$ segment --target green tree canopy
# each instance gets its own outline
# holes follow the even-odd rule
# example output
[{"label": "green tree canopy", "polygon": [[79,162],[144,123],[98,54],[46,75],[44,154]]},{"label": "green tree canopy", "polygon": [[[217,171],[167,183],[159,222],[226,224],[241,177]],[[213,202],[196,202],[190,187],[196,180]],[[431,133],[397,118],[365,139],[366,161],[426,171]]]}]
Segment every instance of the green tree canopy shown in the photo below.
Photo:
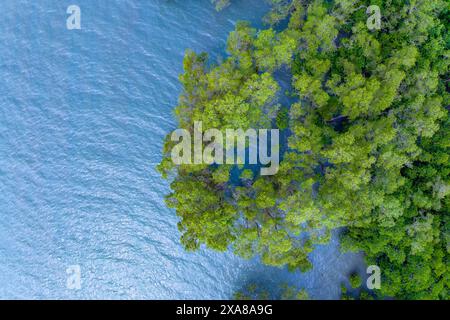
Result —
[{"label": "green tree canopy", "polygon": [[[290,132],[278,174],[274,176],[261,176],[241,169],[239,182],[231,181],[233,166],[175,165],[170,160],[171,141],[166,139],[164,159],[158,168],[173,180],[167,201],[180,217],[181,241],[187,249],[197,249],[203,244],[210,248],[223,251],[230,248],[237,254],[248,259],[258,255],[265,264],[306,271],[311,267],[308,257],[315,245],[328,242],[332,230],[343,227],[342,246],[344,250],[364,250],[368,264],[379,265],[382,273],[382,285],[377,295],[413,299],[446,299],[449,295],[450,132],[448,83],[449,73],[449,3],[444,0],[411,1],[387,0],[276,1],[267,21],[274,24],[288,18],[286,28],[258,30],[243,22],[237,24],[228,41],[228,57],[219,65],[209,65],[206,54],[186,53],[184,64],[185,73],[180,77],[184,89],[175,112],[181,127],[192,131],[193,121],[203,121],[205,128],[256,128],[277,126]],[[275,74],[281,70],[292,77],[291,95],[294,99],[288,110],[279,107],[280,87]],[[383,19],[380,30],[368,30],[366,8],[374,3],[380,7]]]}]

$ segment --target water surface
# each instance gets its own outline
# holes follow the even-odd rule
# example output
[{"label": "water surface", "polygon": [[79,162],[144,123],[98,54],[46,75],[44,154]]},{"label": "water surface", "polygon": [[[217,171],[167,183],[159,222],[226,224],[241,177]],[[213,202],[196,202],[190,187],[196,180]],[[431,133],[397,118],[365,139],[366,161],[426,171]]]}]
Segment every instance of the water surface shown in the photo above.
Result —
[{"label": "water surface", "polygon": [[[313,298],[338,298],[340,284],[351,270],[363,267],[361,255],[340,254],[336,237],[329,246],[321,246],[311,255],[315,269],[305,274],[291,274],[284,270],[262,266],[257,260],[244,261],[229,254],[220,254],[206,250],[196,253],[186,253],[180,245],[175,212],[166,208],[163,198],[169,191],[167,182],[161,179],[154,166],[160,161],[162,142],[165,135],[177,126],[172,112],[181,89],[177,79],[182,70],[182,58],[186,48],[208,52],[214,61],[223,55],[227,36],[238,20],[248,20],[258,27],[267,8],[261,0],[235,1],[234,6],[217,14],[208,0],[69,0],[3,0],[0,29],[0,298],[95,299],[128,298],[151,299],[224,299],[247,283],[257,282],[273,289],[280,280],[306,287]],[[82,30],[66,30],[66,9],[73,3],[81,7]],[[81,290],[68,290],[66,268],[71,265],[81,266],[82,286]]]}]

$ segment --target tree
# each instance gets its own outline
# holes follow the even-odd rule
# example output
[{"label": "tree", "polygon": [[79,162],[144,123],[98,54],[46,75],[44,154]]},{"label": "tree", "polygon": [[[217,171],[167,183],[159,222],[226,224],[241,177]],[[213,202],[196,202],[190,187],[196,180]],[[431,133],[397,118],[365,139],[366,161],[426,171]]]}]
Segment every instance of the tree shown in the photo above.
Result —
[{"label": "tree", "polygon": [[359,274],[357,273],[352,273],[349,280],[351,287],[355,289],[360,287],[362,284],[362,280]]},{"label": "tree", "polygon": [[[364,250],[368,264],[378,265],[382,271],[382,288],[376,291],[377,296],[416,299],[447,299],[449,290],[448,266],[449,260],[450,164],[450,140],[448,78],[449,74],[448,25],[449,9],[444,0],[414,1],[377,1],[383,12],[382,30],[367,30],[365,9],[372,1],[337,0],[333,1],[276,1],[269,20],[276,23],[283,19],[289,19],[287,26],[257,30],[243,22],[237,24],[228,41],[228,57],[219,65],[208,65],[206,54],[186,53],[184,64],[185,73],[180,77],[184,89],[175,112],[181,127],[192,131],[194,121],[202,121],[205,129],[268,128],[278,126],[289,134],[278,173],[274,176],[261,176],[248,171],[253,168],[225,165],[174,165],[170,160],[171,141],[167,137],[164,150],[165,155],[159,167],[165,177],[173,176],[172,193],[167,199],[180,218],[181,241],[187,249],[196,250],[202,245],[222,251],[229,248],[244,258],[260,257],[264,264],[305,271],[312,267],[307,257],[317,244],[328,242],[332,230],[342,227],[345,231],[341,240],[343,250]],[[288,109],[280,108],[278,99],[282,95],[276,75],[281,69],[291,76],[290,98],[295,100]],[[234,169],[240,172],[238,181],[232,180]]]}]

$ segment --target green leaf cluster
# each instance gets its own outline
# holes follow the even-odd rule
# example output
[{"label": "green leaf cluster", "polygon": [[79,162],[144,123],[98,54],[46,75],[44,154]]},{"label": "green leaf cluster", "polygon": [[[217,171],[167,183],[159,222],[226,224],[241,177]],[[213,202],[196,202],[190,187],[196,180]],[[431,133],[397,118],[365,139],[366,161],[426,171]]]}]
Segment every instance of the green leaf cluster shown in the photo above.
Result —
[{"label": "green leaf cluster", "polygon": [[[193,121],[202,121],[207,128],[252,128],[276,126],[290,131],[288,144],[276,176],[259,176],[243,170],[237,183],[231,181],[232,166],[174,166],[170,159],[171,144],[167,138],[164,151],[165,156],[159,167],[163,175],[173,177],[172,192],[166,200],[180,218],[181,241],[187,249],[197,249],[203,244],[210,248],[223,251],[229,248],[244,258],[258,256],[266,264],[305,271],[312,267],[307,257],[317,244],[328,242],[332,230],[343,227],[342,250],[364,251],[368,264],[379,265],[382,273],[381,289],[376,292],[377,296],[411,299],[449,299],[450,185],[450,131],[448,82],[449,74],[449,2],[444,0],[386,0],[276,1],[268,19],[272,24],[288,18],[287,26],[281,29],[256,30],[247,23],[238,23],[228,40],[228,56],[220,65],[209,65],[206,54],[186,53],[184,64],[185,72],[180,78],[184,88],[176,113],[181,127],[192,131]],[[280,86],[275,75],[278,71],[291,75],[294,100],[288,110],[279,108]],[[380,5],[383,19],[381,30],[368,30],[366,8],[373,4]]]}]

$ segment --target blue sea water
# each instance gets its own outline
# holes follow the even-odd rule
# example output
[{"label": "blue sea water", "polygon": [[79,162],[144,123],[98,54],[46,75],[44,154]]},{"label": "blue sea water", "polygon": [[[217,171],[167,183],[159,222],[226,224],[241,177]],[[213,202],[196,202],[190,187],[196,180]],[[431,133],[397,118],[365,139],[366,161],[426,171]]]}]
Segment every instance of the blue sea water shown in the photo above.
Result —
[{"label": "blue sea water", "polygon": [[[341,254],[336,236],[327,246],[320,246],[311,254],[314,270],[304,274],[262,266],[257,259],[246,261],[227,253],[217,253],[204,249],[196,253],[186,253],[179,243],[175,212],[166,208],[163,196],[169,192],[168,182],[161,179],[154,167],[161,159],[163,137],[177,126],[172,112],[181,89],[178,82],[184,51],[188,48],[209,53],[213,61],[224,55],[226,37],[238,20],[248,20],[258,27],[267,7],[262,0],[238,0],[224,12],[216,13],[209,0],[2,0],[1,4],[0,41],[0,298],[77,299],[222,299],[232,298],[232,293],[249,283],[260,283],[274,293],[279,282],[305,287],[313,298],[334,299],[339,297],[340,284],[353,269],[364,275],[364,263],[361,254]],[[66,8],[74,3],[81,8],[81,30],[66,30]],[[81,290],[68,290],[66,269],[72,265],[81,266]]]}]

